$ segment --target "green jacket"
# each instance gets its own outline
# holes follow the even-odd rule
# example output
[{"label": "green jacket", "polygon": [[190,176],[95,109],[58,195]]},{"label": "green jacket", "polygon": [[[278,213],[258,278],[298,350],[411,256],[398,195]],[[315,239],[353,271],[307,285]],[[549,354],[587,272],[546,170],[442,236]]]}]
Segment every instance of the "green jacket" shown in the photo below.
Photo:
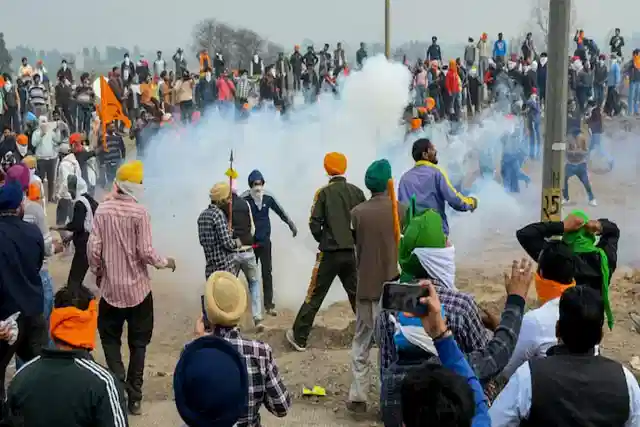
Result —
[{"label": "green jacket", "polygon": [[351,210],[356,206],[365,201],[364,192],[356,186],[347,182],[343,176],[332,177],[327,185],[321,188],[316,192],[309,222],[311,234],[319,244],[319,251],[326,252],[345,250],[354,250],[355,243],[351,229]]}]

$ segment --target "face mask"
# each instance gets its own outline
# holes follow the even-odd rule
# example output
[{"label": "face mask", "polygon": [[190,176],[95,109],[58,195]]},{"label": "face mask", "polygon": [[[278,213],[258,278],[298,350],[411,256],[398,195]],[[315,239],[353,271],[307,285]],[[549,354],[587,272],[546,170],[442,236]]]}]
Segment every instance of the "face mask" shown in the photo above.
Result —
[{"label": "face mask", "polygon": [[598,64],[602,66],[606,63],[604,62],[606,61],[602,60],[597,61],[600,63]]},{"label": "face mask", "polygon": [[251,188],[251,194],[256,197],[262,197],[262,196],[264,193],[264,189],[263,185],[256,185]]},{"label": "face mask", "polygon": [[540,60],[540,62],[543,66],[546,65],[547,61],[547,57],[541,57]]},{"label": "face mask", "polygon": [[62,69],[65,70],[67,69],[67,64],[62,64]]},{"label": "face mask", "polygon": [[258,55],[254,55],[254,57],[253,57],[255,62],[258,62],[259,58],[259,57]]},{"label": "face mask", "polygon": [[125,59],[125,64],[129,65],[130,61],[130,59],[131,58],[127,57]]},{"label": "face mask", "polygon": [[212,76],[211,73],[207,72],[205,75],[206,82],[207,80],[208,82],[211,81]]},{"label": "face mask", "polygon": [[10,91],[12,88],[12,82],[8,81],[6,81],[4,86],[6,90],[6,91]]},{"label": "face mask", "polygon": [[275,69],[272,68],[270,71],[270,74],[274,77],[276,76],[276,72]]}]

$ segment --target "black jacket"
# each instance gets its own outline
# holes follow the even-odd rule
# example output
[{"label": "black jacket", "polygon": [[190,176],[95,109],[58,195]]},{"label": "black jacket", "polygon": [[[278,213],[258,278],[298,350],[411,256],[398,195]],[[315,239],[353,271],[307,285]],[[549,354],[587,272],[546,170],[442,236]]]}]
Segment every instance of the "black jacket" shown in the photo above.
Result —
[{"label": "black jacket", "polygon": [[43,288],[39,273],[43,263],[45,254],[44,242],[42,234],[37,226],[26,222],[17,216],[0,216],[0,320],[5,319],[19,310],[22,316],[35,316],[43,313]]},{"label": "black jacket", "polygon": [[[536,262],[548,239],[557,236],[562,236],[564,229],[563,222],[542,222],[529,224],[516,232],[516,236],[521,246]],[[602,292],[602,278],[600,264],[600,257],[598,253],[575,254],[576,260],[576,269],[575,278],[577,285],[585,285]],[[599,219],[602,226],[602,231],[597,247],[603,249],[608,258],[610,277],[612,276],[617,266],[617,254],[620,231],[616,224],[606,219]]]},{"label": "black jacket", "polygon": [[124,395],[119,382],[108,370],[94,361],[88,352],[80,350],[71,351],[44,349],[41,357],[24,366],[13,378],[7,392],[7,408],[12,426],[37,427],[63,426],[68,427],[126,427],[128,423],[124,403]]},{"label": "black jacket", "polygon": [[354,250],[355,243],[351,229],[351,210],[359,204],[365,201],[364,193],[356,186],[347,182],[344,177],[339,176],[332,178],[328,184],[317,191],[312,208],[309,224],[311,233],[318,243],[320,251]]}]

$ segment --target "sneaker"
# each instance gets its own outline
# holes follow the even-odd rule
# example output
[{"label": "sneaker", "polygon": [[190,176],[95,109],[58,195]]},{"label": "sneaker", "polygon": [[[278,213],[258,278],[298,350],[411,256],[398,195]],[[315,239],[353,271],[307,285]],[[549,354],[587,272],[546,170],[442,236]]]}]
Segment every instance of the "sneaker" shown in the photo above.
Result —
[{"label": "sneaker", "polygon": [[287,340],[292,347],[298,352],[302,352],[306,351],[306,347],[303,345],[298,344],[295,340],[293,330],[289,329],[290,330],[287,330],[285,335]]},{"label": "sneaker", "polygon": [[141,405],[141,401],[129,401],[127,407],[128,405],[128,410],[131,415],[138,416],[142,414]]},{"label": "sneaker", "polygon": [[564,204],[562,205],[567,205],[571,203],[569,199],[563,199],[562,203]]},{"label": "sneaker", "polygon": [[278,315],[278,313],[276,309],[274,308],[270,308],[266,310],[266,312],[267,314],[274,317]]},{"label": "sneaker", "polygon": [[263,332],[265,328],[263,324],[261,319],[254,319],[255,331],[258,332]]},{"label": "sneaker", "polygon": [[589,205],[594,207],[598,206],[596,199],[593,199],[589,201]]}]

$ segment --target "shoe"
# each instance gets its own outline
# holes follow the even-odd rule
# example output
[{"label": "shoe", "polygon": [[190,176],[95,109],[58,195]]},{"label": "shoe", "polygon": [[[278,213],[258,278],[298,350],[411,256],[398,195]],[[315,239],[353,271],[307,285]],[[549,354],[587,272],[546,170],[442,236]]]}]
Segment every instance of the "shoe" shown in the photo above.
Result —
[{"label": "shoe", "polygon": [[563,199],[563,202],[562,200],[563,205],[567,205],[571,203],[572,202],[568,199]]},{"label": "shoe", "polygon": [[278,313],[276,309],[274,308],[270,308],[266,310],[266,312],[267,314],[274,317],[278,315]]},{"label": "shoe", "polygon": [[129,401],[127,407],[128,405],[128,410],[131,415],[138,416],[142,414],[141,405],[141,401]]},{"label": "shoe", "polygon": [[303,352],[306,351],[306,347],[303,345],[298,344],[295,340],[295,339],[293,331],[291,329],[286,331],[286,338],[289,343],[295,350],[299,352]]},{"label": "shoe", "polygon": [[258,332],[263,332],[265,328],[260,319],[254,319],[255,331]]},{"label": "shoe", "polygon": [[589,201],[589,205],[594,207],[598,206],[596,199],[593,199]]},{"label": "shoe", "polygon": [[367,405],[366,402],[357,402],[349,401],[346,406],[349,411],[358,414],[366,413],[367,409]]}]

